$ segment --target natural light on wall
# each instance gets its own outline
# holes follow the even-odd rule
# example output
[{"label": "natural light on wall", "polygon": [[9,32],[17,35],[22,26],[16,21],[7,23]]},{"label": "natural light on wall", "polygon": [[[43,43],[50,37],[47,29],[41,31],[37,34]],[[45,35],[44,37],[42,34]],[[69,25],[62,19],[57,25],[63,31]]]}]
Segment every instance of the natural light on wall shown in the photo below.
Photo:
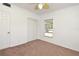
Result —
[{"label": "natural light on wall", "polygon": [[53,37],[53,34],[51,33],[45,33],[45,36],[49,37]]}]

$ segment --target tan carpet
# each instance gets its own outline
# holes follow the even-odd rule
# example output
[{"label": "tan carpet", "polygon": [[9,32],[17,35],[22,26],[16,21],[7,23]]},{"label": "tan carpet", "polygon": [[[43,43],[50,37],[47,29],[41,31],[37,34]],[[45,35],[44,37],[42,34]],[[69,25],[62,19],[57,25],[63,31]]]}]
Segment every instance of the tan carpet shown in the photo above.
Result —
[{"label": "tan carpet", "polygon": [[64,48],[60,46],[53,44],[40,40],[33,40],[35,41],[31,41],[25,44],[14,47],[9,48],[1,50],[0,53],[0,55],[5,56],[79,56],[79,52],[74,51],[66,48]]}]

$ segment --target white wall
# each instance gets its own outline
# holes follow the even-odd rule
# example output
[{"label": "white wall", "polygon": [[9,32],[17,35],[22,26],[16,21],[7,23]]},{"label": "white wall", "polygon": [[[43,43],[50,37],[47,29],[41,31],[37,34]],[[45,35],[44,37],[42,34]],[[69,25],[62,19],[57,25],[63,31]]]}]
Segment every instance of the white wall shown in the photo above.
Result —
[{"label": "white wall", "polygon": [[[6,17],[6,19],[8,19],[10,23],[9,24],[11,24],[9,27],[10,28],[9,31],[11,31],[11,33],[10,36],[7,39],[5,37],[4,40],[2,40],[0,39],[0,49],[3,49],[3,48],[9,47],[7,45],[8,44],[9,46],[15,46],[16,45],[22,44],[25,43],[33,39],[35,39],[37,38],[37,39],[41,39],[53,43],[60,45],[60,46],[64,46],[64,47],[70,48],[74,50],[78,50],[79,51],[79,47],[78,46],[79,45],[79,20],[78,19],[79,19],[79,6],[73,6],[73,7],[65,8],[60,10],[62,10],[55,11],[49,14],[46,14],[46,15],[41,15],[41,17],[40,18],[36,15],[26,10],[18,7],[14,5],[13,4],[11,8],[5,7],[2,8],[2,5],[0,4],[0,13],[2,12],[3,9],[6,12],[6,15],[8,15],[9,18]],[[53,38],[44,37],[45,28],[44,27],[46,27],[44,26],[44,21],[45,19],[50,19],[53,18],[54,19],[53,21],[54,21],[54,32],[53,32],[53,35],[54,35]],[[31,24],[29,25],[29,23],[28,22],[30,22],[30,21],[28,21],[29,20],[29,18],[32,18],[34,20],[34,19],[38,19],[38,22],[37,21],[35,21],[37,25],[37,26],[35,25],[35,27],[37,27],[38,30],[35,31],[34,32],[33,31],[32,32],[31,31],[30,32],[28,31],[29,30],[29,26],[31,26]],[[30,35],[30,33],[35,34],[35,35]],[[1,16],[0,19],[1,20],[1,17],[2,17],[1,14],[0,15]],[[4,41],[6,41],[6,44],[4,44],[5,43]],[[33,24],[34,22],[31,22]],[[4,43],[1,42],[3,41]],[[29,36],[28,33],[29,33]],[[1,23],[0,24],[1,25]],[[7,41],[7,40],[9,40]],[[4,17],[3,18],[4,18]],[[31,27],[30,27],[31,28]]]},{"label": "white wall", "polygon": [[[36,39],[37,36],[36,35],[37,32],[36,31],[34,32],[32,31],[28,32],[29,28],[30,27],[28,26],[32,24],[29,24],[28,23],[29,18],[36,19],[37,19],[38,16],[22,8],[18,7],[13,4],[10,4],[13,6],[11,8],[4,6],[1,4],[0,5],[0,21],[3,21],[3,19],[6,20],[5,23],[6,21],[5,26],[6,28],[8,25],[8,30],[4,29],[2,31],[2,32],[7,31],[5,33],[4,35],[3,33],[3,35],[4,39],[0,39],[0,49],[1,49],[14,46],[21,44],[23,44],[31,40]],[[6,33],[7,36],[9,31],[10,32],[10,36],[9,34],[8,38],[4,37],[4,36]],[[1,28],[2,27],[4,27],[4,23],[3,25],[0,23],[1,27],[0,26],[0,30]],[[36,34],[32,36],[33,35],[30,35],[28,36],[29,33]],[[4,16],[2,16],[3,13]]]},{"label": "white wall", "polygon": [[[12,29],[11,30],[12,30],[11,39],[12,39],[12,41],[11,44],[13,47],[14,45],[23,44],[29,41],[36,39],[37,36],[36,35],[37,32],[36,31],[31,31],[32,30],[36,29],[36,27],[35,28],[32,28],[32,27],[30,28],[31,23],[28,23],[29,21],[32,22],[32,21],[30,21],[30,19],[29,18],[33,19],[33,20],[36,20],[37,19],[37,15],[34,14],[30,12],[25,9],[23,9],[18,7],[17,6],[13,5],[13,9],[12,9],[13,11],[11,11],[12,12],[12,19],[13,19],[13,21],[11,21],[12,26],[11,27]],[[34,35],[31,35],[31,34],[34,34]],[[29,29],[30,31],[28,31]],[[14,29],[14,28],[16,28]],[[32,29],[30,30],[30,29]],[[12,37],[14,37],[12,38]],[[15,44],[13,45],[13,44]],[[15,19],[15,20],[14,20]],[[35,23],[36,24],[36,23]],[[33,25],[33,24],[32,25]],[[14,27],[14,28],[13,28]]]},{"label": "white wall", "polygon": [[[38,32],[39,36],[38,34],[38,38],[49,42],[57,44],[61,46],[69,48],[75,50],[79,51],[79,46],[78,48],[79,42],[79,5],[75,6],[70,7],[55,11],[51,13],[44,15],[43,14],[40,18]],[[51,19],[51,18],[55,19],[53,20],[54,24],[54,27],[53,38],[50,38],[44,37],[44,31],[45,33],[44,24],[44,20],[47,19]]]},{"label": "white wall", "polygon": [[27,23],[27,29],[28,27],[27,32],[27,40],[29,41],[37,39],[37,33],[38,21],[36,19],[28,18]]}]

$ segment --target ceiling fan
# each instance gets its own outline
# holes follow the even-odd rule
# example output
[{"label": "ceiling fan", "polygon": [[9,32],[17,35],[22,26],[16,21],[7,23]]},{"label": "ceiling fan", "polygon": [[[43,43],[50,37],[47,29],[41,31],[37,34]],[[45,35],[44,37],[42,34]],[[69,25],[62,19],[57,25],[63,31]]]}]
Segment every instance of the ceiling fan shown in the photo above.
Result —
[{"label": "ceiling fan", "polygon": [[49,9],[49,7],[48,3],[38,3],[35,7],[36,10],[48,9]]}]

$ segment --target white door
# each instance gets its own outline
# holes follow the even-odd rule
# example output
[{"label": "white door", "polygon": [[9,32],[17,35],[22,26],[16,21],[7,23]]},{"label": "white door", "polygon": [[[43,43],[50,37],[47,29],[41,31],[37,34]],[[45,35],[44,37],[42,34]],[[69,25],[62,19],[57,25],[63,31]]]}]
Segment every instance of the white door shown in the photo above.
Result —
[{"label": "white door", "polygon": [[28,41],[35,40],[37,37],[37,21],[35,19],[29,18],[28,17],[27,24],[27,39]]},{"label": "white door", "polygon": [[10,32],[9,21],[10,19],[9,18],[10,16],[8,11],[6,10],[7,8],[1,5],[0,6],[0,49],[1,49],[9,47],[10,43],[9,45],[10,41],[9,43],[10,36]]},{"label": "white door", "polygon": [[[11,47],[14,46],[21,44],[25,44],[23,43],[27,42],[27,38],[25,37],[27,37],[26,33],[27,35],[26,30],[27,32],[26,27],[26,18],[24,17],[25,13],[23,16],[20,11],[19,13],[19,11],[14,8],[10,11],[12,11],[11,14],[11,36],[10,45]],[[14,11],[16,10],[16,12]]]}]

